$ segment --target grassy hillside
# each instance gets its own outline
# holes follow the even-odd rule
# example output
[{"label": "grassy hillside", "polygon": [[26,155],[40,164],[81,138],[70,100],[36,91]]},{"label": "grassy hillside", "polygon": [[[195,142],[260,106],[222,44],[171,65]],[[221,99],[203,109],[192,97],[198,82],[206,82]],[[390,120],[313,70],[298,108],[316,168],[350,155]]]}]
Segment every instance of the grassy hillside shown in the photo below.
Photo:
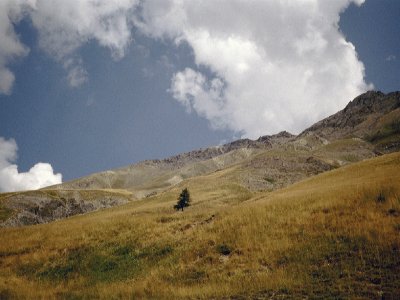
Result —
[{"label": "grassy hillside", "polygon": [[[263,149],[240,148],[209,158],[208,149],[192,153],[199,154],[193,163],[190,153],[179,155],[174,158],[158,161],[148,161],[114,171],[108,171],[96,174],[61,185],[34,191],[0,194],[0,227],[6,227],[46,223],[74,215],[108,207],[123,204],[132,200],[147,198],[167,191],[182,183],[194,178],[198,181],[199,176],[211,176],[215,173],[223,176],[224,180],[230,184],[237,184],[253,192],[260,191],[272,191],[289,185],[319,173],[375,156],[372,144],[358,138],[352,138],[337,140],[330,142],[311,133],[296,140],[287,143],[287,139]],[[180,156],[184,157],[184,163],[180,161]]]},{"label": "grassy hillside", "polygon": [[[17,228],[0,229],[0,298],[85,298],[89,297],[112,298],[234,298],[248,297],[259,298],[346,298],[399,299],[400,292],[400,153],[394,153],[347,166],[315,176],[284,189],[271,192],[253,193],[229,179],[238,171],[232,168],[185,180],[170,190],[157,196],[108,209],[47,224]],[[172,207],[182,187],[188,187],[193,199],[192,205],[183,212],[173,211]]]}]

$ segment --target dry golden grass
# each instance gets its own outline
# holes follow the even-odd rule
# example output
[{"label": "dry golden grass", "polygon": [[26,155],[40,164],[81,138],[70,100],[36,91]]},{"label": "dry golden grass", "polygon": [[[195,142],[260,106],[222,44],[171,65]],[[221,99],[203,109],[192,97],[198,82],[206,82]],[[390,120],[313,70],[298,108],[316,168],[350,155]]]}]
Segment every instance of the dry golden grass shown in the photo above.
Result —
[{"label": "dry golden grass", "polygon": [[[232,170],[222,171],[184,181],[178,186],[160,195],[121,206],[48,224],[18,228],[0,229],[0,298],[160,298],[164,299],[193,298],[274,297],[293,298],[363,298],[400,297],[400,153],[394,153],[328,172],[275,192],[253,194],[228,179]],[[192,205],[183,212],[176,212],[172,208],[182,187],[188,187],[193,199]]]}]

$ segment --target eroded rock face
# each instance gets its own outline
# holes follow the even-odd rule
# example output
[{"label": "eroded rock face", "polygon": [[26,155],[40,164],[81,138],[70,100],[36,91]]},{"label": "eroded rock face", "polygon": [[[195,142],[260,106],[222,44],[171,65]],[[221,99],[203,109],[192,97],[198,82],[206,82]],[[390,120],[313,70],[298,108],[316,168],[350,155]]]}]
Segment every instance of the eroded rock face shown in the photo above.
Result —
[{"label": "eroded rock face", "polygon": [[240,177],[241,184],[250,190],[254,191],[273,190],[285,187],[296,182],[317,174],[334,169],[334,166],[316,157],[303,155],[305,156],[281,157],[275,156],[260,158],[254,160],[250,160],[245,167],[251,171],[251,173],[242,173]]},{"label": "eroded rock face", "polygon": [[[32,191],[27,194],[25,193],[16,194],[3,201],[2,205],[8,209],[14,211],[11,217],[0,224],[0,227],[11,227],[46,223],[76,215],[127,203],[130,200],[126,197],[111,194],[97,195],[91,199],[86,199],[85,196],[77,191],[72,192],[67,192],[59,191],[59,194],[55,196],[37,191]],[[92,197],[87,191],[85,193]]]}]

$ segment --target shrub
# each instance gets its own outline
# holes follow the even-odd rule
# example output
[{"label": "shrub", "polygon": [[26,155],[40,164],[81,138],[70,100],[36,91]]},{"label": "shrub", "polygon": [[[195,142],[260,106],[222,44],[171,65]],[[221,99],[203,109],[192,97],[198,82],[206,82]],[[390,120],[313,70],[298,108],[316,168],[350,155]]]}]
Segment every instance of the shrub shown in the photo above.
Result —
[{"label": "shrub", "polygon": [[376,200],[378,203],[382,203],[386,201],[386,197],[384,193],[382,192],[384,191],[380,191],[376,198]]},{"label": "shrub", "polygon": [[226,256],[230,254],[233,251],[225,244],[220,244],[222,245],[218,245],[217,248],[218,253],[219,253]]}]

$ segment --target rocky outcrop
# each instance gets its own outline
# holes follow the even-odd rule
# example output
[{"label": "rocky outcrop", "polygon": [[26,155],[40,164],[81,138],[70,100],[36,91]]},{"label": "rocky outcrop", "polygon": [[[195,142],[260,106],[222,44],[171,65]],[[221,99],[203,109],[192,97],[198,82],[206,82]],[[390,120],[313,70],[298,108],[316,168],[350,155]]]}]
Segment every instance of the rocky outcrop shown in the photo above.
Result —
[{"label": "rocky outcrop", "polygon": [[241,139],[219,146],[217,146],[196,150],[184,153],[164,159],[160,160],[153,160],[150,162],[174,164],[178,166],[182,166],[184,164],[207,160],[230,152],[239,149],[266,149],[271,147],[272,143],[270,137],[272,136],[265,136],[257,140],[245,139]]},{"label": "rocky outcrop", "polygon": [[124,204],[130,201],[129,197],[109,192],[92,191],[79,192],[81,191],[49,191],[45,192],[37,191],[31,191],[29,192],[15,193],[1,201],[2,206],[8,210],[13,212],[10,217],[0,224],[0,227],[11,227],[27,225],[31,225],[45,223],[93,211],[118,205]]},{"label": "rocky outcrop", "polygon": [[271,145],[280,145],[288,142],[292,140],[296,137],[296,136],[286,131],[282,131],[278,133],[279,134],[262,136],[256,141],[264,143],[267,142]]}]

